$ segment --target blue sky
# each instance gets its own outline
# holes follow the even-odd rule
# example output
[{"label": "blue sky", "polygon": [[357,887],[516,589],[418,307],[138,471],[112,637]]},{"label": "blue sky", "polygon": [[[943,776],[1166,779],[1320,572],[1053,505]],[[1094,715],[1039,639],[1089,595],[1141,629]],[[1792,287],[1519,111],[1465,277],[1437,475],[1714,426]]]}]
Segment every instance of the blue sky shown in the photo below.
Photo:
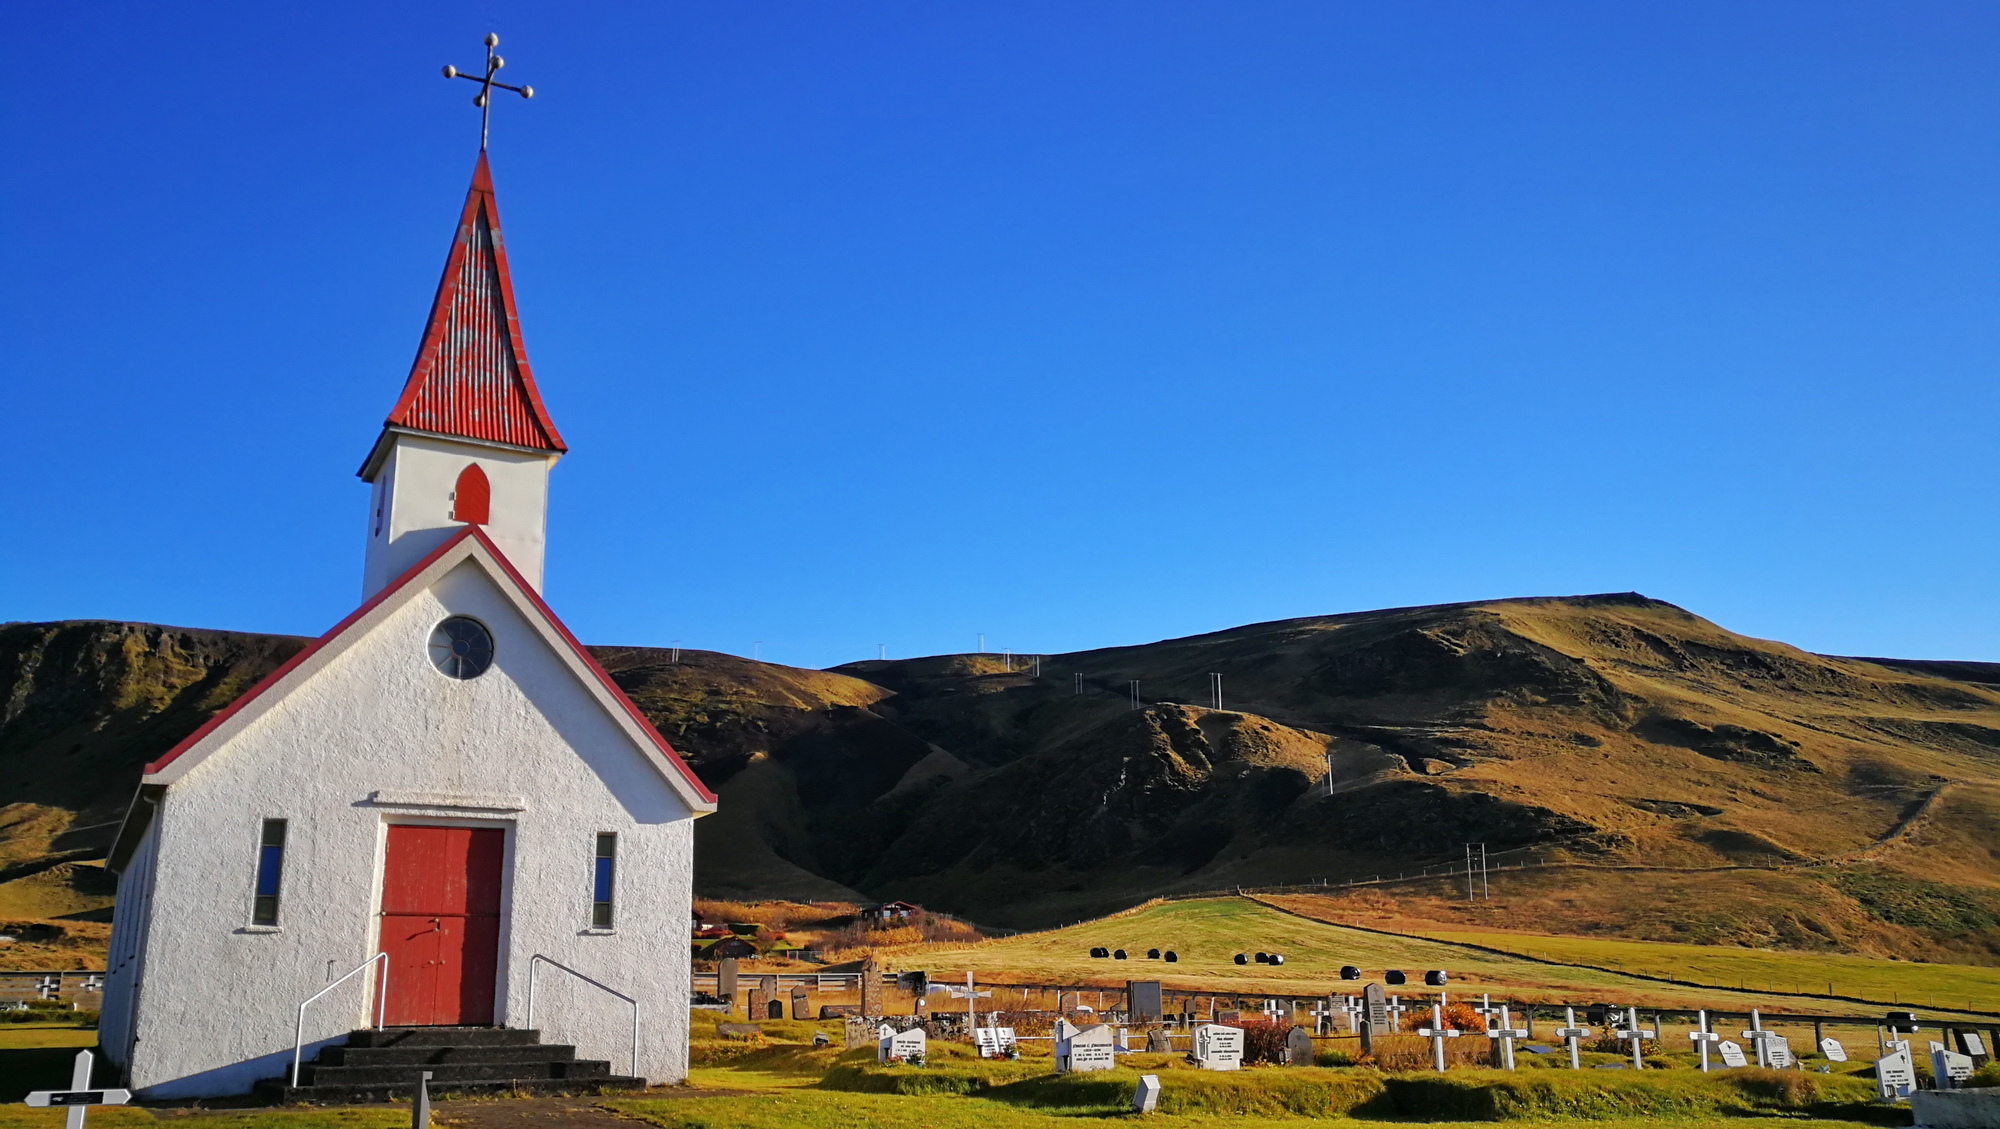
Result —
[{"label": "blue sky", "polygon": [[547,595],[586,641],[712,648],[802,665],[988,647],[1051,652],[1169,637],[1271,618],[1502,596],[1641,590],[1740,630],[1826,652],[1999,660],[2000,7],[1975,4],[1012,3],[12,5],[0,34],[0,382],[13,470],[0,542],[0,619],[108,618],[317,634],[358,600],[367,489],[353,475],[406,376],[477,149],[477,111],[438,67],[477,65],[488,29],[535,100],[497,104],[492,155],[530,359],[572,452],[555,471]]}]

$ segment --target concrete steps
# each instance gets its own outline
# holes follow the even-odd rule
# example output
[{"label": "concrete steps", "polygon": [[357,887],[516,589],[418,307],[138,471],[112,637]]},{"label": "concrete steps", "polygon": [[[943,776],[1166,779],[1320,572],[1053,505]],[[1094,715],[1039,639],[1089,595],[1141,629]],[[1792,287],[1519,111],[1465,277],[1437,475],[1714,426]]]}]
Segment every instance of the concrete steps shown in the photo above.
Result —
[{"label": "concrete steps", "polygon": [[324,1048],[312,1062],[302,1065],[298,1087],[290,1085],[289,1076],[259,1081],[256,1092],[277,1103],[358,1104],[414,1098],[421,1072],[431,1072],[431,1095],[552,1094],[644,1090],[645,1079],[613,1075],[608,1061],[576,1059],[574,1046],[541,1044],[539,1031],[500,1028],[420,1027],[352,1031],[345,1045]]}]

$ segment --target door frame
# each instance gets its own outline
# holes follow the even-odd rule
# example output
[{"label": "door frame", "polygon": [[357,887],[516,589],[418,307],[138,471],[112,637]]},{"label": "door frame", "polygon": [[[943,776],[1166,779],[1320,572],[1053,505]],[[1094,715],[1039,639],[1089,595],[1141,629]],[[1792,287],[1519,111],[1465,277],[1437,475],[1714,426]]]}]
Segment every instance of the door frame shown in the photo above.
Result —
[{"label": "door frame", "polygon": [[[515,819],[436,816],[384,811],[378,821],[374,851],[371,896],[366,926],[367,954],[370,958],[383,951],[381,932],[389,827],[399,825],[499,830],[503,833],[500,905],[495,972],[494,1015],[496,1027],[510,1027],[511,1011],[509,993],[515,858],[518,827]],[[366,995],[366,1015],[370,1023],[375,1016],[378,978],[370,975]]]}]

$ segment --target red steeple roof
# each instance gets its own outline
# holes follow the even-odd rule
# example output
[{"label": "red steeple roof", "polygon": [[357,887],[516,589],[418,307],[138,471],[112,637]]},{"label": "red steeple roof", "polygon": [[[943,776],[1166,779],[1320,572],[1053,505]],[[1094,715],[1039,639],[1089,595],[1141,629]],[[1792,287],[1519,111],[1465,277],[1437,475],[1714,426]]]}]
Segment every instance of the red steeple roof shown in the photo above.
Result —
[{"label": "red steeple roof", "polygon": [[386,426],[558,452],[567,450],[540,399],[523,348],[487,156],[482,151],[416,360],[401,397],[386,420]]}]

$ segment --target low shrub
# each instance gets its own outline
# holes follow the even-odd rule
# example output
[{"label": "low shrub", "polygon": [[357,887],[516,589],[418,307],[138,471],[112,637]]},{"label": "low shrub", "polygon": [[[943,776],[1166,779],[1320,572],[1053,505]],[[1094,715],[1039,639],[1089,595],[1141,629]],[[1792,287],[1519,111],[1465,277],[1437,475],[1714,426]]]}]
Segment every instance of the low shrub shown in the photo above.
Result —
[{"label": "low shrub", "polygon": [[1233,1025],[1243,1029],[1243,1063],[1248,1064],[1284,1064],[1286,1057],[1286,1040],[1293,1026],[1291,1022],[1263,1019],[1244,1019]]},{"label": "low shrub", "polygon": [[2000,1087],[2000,1061],[1990,1061],[1977,1069],[1962,1085],[1967,1088],[1977,1088]]}]

